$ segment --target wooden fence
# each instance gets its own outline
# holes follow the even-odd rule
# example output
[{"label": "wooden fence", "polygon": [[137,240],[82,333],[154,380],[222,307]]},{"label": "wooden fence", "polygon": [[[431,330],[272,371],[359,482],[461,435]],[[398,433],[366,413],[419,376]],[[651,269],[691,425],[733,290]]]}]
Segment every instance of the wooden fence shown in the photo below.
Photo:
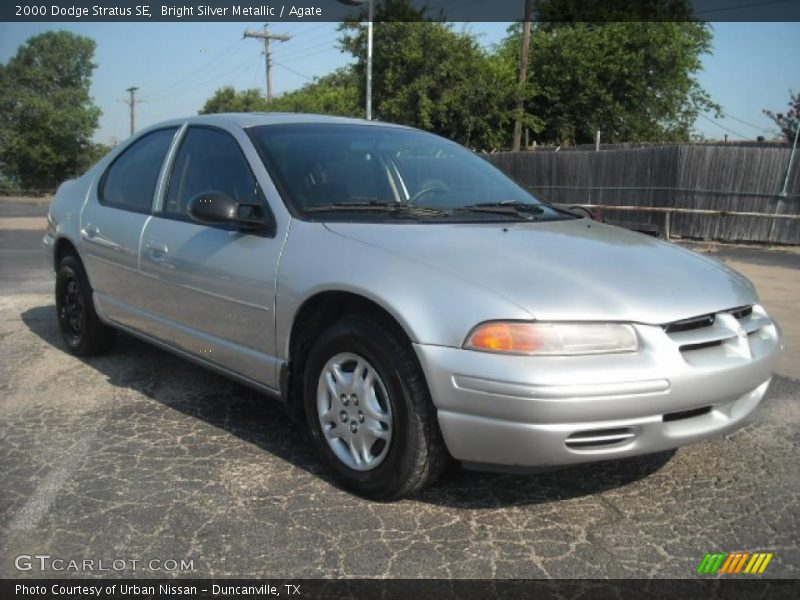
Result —
[{"label": "wooden fence", "polygon": [[[485,156],[494,164],[547,201],[558,204],[595,204],[700,209],[720,211],[800,215],[800,149],[794,159],[786,197],[780,197],[790,152],[788,147],[753,147],[694,145],[674,145],[631,149],[563,152],[543,151],[492,154]],[[800,245],[800,221],[792,219],[686,214],[672,214],[670,228],[673,235],[696,239]],[[664,214],[651,212],[619,212],[613,217],[630,222],[663,225]]]}]

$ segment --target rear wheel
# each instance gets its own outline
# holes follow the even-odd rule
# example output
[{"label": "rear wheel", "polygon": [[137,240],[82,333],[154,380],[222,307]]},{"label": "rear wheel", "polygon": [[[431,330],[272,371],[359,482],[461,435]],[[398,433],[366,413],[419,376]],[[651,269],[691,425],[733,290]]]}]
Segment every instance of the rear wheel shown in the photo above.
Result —
[{"label": "rear wheel", "polygon": [[304,377],[304,406],[315,449],[337,479],[354,492],[369,498],[387,500],[399,498],[421,489],[438,477],[449,459],[439,430],[435,412],[421,371],[409,343],[398,329],[380,318],[371,316],[348,316],[338,322],[321,335],[310,351]]},{"label": "rear wheel", "polygon": [[79,356],[89,356],[107,351],[113,342],[115,330],[101,322],[94,308],[91,288],[81,261],[75,255],[67,255],[60,262],[57,271],[55,297],[59,327],[63,338],[70,352]]}]

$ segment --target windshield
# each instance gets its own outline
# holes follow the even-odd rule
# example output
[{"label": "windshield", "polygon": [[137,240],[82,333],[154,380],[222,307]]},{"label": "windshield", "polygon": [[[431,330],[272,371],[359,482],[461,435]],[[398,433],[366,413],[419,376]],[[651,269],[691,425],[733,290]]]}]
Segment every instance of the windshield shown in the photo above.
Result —
[{"label": "windshield", "polygon": [[483,159],[457,144],[435,135],[399,127],[343,124],[283,124],[257,127],[247,130],[286,201],[297,215],[305,219],[363,221],[409,219],[418,221],[457,220],[546,220],[574,218],[544,204]]}]

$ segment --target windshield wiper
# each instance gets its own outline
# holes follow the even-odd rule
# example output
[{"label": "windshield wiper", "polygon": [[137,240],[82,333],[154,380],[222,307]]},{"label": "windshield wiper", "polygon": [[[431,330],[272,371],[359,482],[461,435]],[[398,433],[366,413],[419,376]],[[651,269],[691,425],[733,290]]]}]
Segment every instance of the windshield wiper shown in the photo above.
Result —
[{"label": "windshield wiper", "polygon": [[401,215],[414,216],[446,216],[448,212],[430,207],[417,206],[391,201],[358,201],[354,202],[339,202],[309,206],[303,212],[333,212],[348,211],[387,212]]},{"label": "windshield wiper", "polygon": [[455,208],[452,212],[478,212],[496,214],[517,217],[521,216],[527,219],[535,219],[537,215],[544,213],[544,208],[537,205],[515,201],[502,201],[500,202],[490,202],[473,204]]}]

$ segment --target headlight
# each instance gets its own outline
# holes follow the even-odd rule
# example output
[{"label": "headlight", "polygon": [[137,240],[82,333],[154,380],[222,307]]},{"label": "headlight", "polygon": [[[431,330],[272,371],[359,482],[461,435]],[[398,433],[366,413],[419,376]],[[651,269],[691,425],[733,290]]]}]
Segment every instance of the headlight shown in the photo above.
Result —
[{"label": "headlight", "polygon": [[478,325],[467,338],[463,348],[474,350],[503,353],[531,355],[575,355],[632,352],[637,350],[638,344],[636,333],[631,325],[611,323],[554,323],[532,322],[508,322],[494,321]]}]

